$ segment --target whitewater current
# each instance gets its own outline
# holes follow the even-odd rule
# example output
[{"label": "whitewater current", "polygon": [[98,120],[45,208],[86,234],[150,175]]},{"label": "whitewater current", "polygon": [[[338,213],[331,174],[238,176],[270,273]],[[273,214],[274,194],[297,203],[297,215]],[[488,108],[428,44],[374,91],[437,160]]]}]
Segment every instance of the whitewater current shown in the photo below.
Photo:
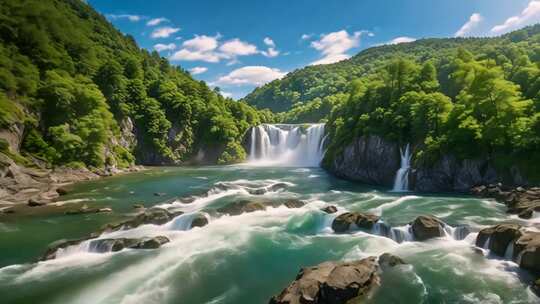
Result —
[{"label": "whitewater current", "polygon": [[[56,208],[76,208],[85,203],[98,207],[112,207],[113,213],[65,216],[56,214],[2,220],[0,227],[0,303],[163,303],[210,304],[265,303],[295,278],[300,268],[331,260],[353,260],[389,252],[409,263],[382,273],[381,284],[365,303],[538,303],[538,299],[527,286],[529,278],[511,259],[496,258],[486,249],[473,246],[479,229],[504,221],[513,221],[532,228],[540,228],[537,218],[528,221],[508,216],[503,205],[491,200],[484,200],[462,196],[434,195],[395,192],[390,189],[378,189],[334,178],[318,167],[324,151],[324,125],[296,126],[264,125],[253,129],[249,164],[235,166],[176,168],[153,168],[142,172],[79,184],[56,204]],[[105,224],[132,217],[138,212],[132,208],[135,203],[183,213],[160,225],[149,224],[130,229],[102,233],[96,238],[59,250],[54,260],[35,262],[50,242],[61,239],[82,237],[96,231]],[[347,233],[337,234],[331,229],[332,221],[341,214],[350,211],[368,212],[381,216],[381,221],[370,230],[353,229]],[[414,240],[409,223],[423,213],[435,215],[445,223],[443,237],[421,242]],[[127,249],[115,252],[98,244],[105,239],[152,237],[164,236],[171,240],[160,248],[151,250]],[[228,216],[218,210],[230,204],[242,201],[266,202],[286,199],[302,200],[306,205],[294,209],[278,204],[264,210]],[[191,228],[192,219],[202,216],[208,219],[207,226]],[[333,205],[337,211],[329,215],[320,209]]]}]

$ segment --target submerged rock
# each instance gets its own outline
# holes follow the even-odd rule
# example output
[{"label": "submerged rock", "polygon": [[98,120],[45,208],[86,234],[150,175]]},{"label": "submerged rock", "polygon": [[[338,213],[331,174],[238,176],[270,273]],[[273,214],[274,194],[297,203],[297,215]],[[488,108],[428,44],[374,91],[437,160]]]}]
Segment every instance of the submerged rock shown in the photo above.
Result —
[{"label": "submerged rock", "polygon": [[102,208],[89,208],[85,205],[79,209],[73,210],[69,210],[63,213],[66,215],[76,215],[83,214],[102,213],[109,213],[113,211],[112,209],[108,207]]},{"label": "submerged rock", "polygon": [[35,199],[29,199],[27,205],[30,207],[37,207],[46,205],[46,203],[45,202],[39,201]]},{"label": "submerged rock", "polygon": [[415,239],[419,241],[424,241],[433,238],[444,236],[444,232],[443,227],[445,226],[444,222],[433,216],[422,215],[417,217],[411,224],[412,232]]},{"label": "submerged rock", "polygon": [[223,207],[217,209],[218,212],[228,214],[233,216],[242,214],[243,213],[247,213],[264,210],[268,207],[275,207],[284,206],[288,208],[301,208],[306,204],[302,201],[297,199],[286,199],[270,201],[257,201],[243,200],[231,203]]},{"label": "submerged rock", "polygon": [[357,299],[368,294],[371,289],[379,284],[378,267],[375,256],[360,260],[348,262],[326,262],[318,265],[301,269],[295,280],[278,295],[271,298],[269,304],[286,304],[299,303],[325,304],[329,303],[336,304],[345,304],[354,299]]},{"label": "submerged rock", "polygon": [[514,247],[514,252],[518,259],[517,261],[520,267],[531,271],[540,272],[540,232],[524,232],[516,241]]},{"label": "submerged rock", "polygon": [[392,267],[399,265],[403,265],[407,264],[404,260],[397,256],[393,255],[389,253],[384,253],[380,256],[379,257],[378,262],[381,267],[381,268],[385,268]]},{"label": "submerged rock", "polygon": [[197,227],[201,227],[206,226],[209,222],[207,218],[204,214],[197,214],[193,219],[191,223],[191,228]]},{"label": "submerged rock", "polygon": [[59,240],[54,242],[49,245],[46,251],[40,259],[42,261],[55,259],[59,249],[64,249],[71,246],[77,245],[87,240],[98,237],[98,235],[96,234],[92,234],[83,238],[67,240],[65,239]]},{"label": "submerged rock", "polygon": [[240,201],[239,201],[231,203],[225,206],[218,209],[217,210],[218,212],[228,214],[233,216],[243,214],[241,213],[246,213],[258,211],[267,209],[266,208],[266,207],[263,203],[259,202],[255,202],[244,200]]},{"label": "submerged rock", "polygon": [[105,226],[104,231],[113,231],[123,229],[130,229],[135,228],[142,225],[148,224],[161,225],[166,223],[170,221],[177,216],[183,214],[183,212],[179,211],[172,212],[165,209],[159,208],[153,208],[147,209],[132,218],[119,223],[109,224]]},{"label": "submerged rock", "polygon": [[324,213],[331,214],[336,213],[338,211],[336,206],[331,205],[326,207],[325,207],[320,210],[324,212],[326,212]]},{"label": "submerged rock", "polygon": [[332,228],[335,232],[339,233],[343,233],[348,231],[352,228],[351,225],[354,224],[361,229],[371,229],[375,223],[379,222],[379,217],[375,215],[371,214],[366,214],[358,212],[348,212],[342,214],[335,218],[332,224]]},{"label": "submerged rock", "polygon": [[476,246],[481,247],[485,247],[489,239],[489,248],[494,254],[503,257],[505,254],[506,250],[510,243],[514,243],[522,234],[521,230],[521,226],[516,224],[500,224],[495,226],[483,229],[479,232],[476,241]]}]

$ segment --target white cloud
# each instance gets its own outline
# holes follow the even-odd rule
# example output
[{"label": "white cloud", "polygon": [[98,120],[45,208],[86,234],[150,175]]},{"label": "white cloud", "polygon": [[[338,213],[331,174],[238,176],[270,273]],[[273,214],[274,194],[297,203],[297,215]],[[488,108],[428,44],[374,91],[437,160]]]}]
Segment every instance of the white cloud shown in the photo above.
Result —
[{"label": "white cloud", "polygon": [[416,41],[418,39],[414,38],[405,36],[403,36],[395,38],[385,44],[395,44],[408,43]]},{"label": "white cloud", "polygon": [[265,51],[261,51],[261,55],[262,54],[267,57],[271,57],[270,58],[278,56],[280,53],[280,51],[276,50],[276,46],[274,41],[270,38],[269,37],[265,37],[263,41],[268,47],[269,48]]},{"label": "white cloud", "polygon": [[155,45],[154,44],[154,49],[158,52],[164,51],[167,50],[173,50],[177,47],[176,46],[174,43],[164,44],[159,43]]},{"label": "white cloud", "polygon": [[156,28],[151,34],[151,37],[154,38],[166,38],[180,30],[180,28],[166,27]]},{"label": "white cloud", "polygon": [[519,15],[510,17],[502,24],[494,26],[491,30],[492,33],[497,34],[502,34],[519,28],[528,25],[535,23],[540,21],[540,0],[531,0],[528,5]]},{"label": "white cloud", "polygon": [[113,20],[122,19],[126,19],[132,22],[137,22],[144,18],[144,16],[127,14],[109,14],[105,15],[110,19]]},{"label": "white cloud", "polygon": [[148,26],[156,26],[160,24],[161,23],[170,21],[166,18],[162,17],[158,18],[154,18],[150,20],[145,24]]},{"label": "white cloud", "polygon": [[269,37],[265,37],[263,41],[267,46],[274,48],[276,46],[273,40]]},{"label": "white cloud", "polygon": [[315,65],[332,63],[346,59],[350,57],[346,52],[360,45],[360,39],[363,33],[369,33],[364,31],[351,33],[350,35],[345,29],[340,31],[334,32],[322,35],[320,39],[315,41],[311,42],[311,47],[321,52],[324,57],[310,64]]},{"label": "white cloud", "polygon": [[312,38],[313,36],[313,34],[303,34],[301,37],[302,40],[308,40]]},{"label": "white cloud", "polygon": [[219,62],[221,58],[218,53],[210,52],[201,52],[189,50],[184,48],[174,53],[169,59],[172,61],[201,61],[215,63]]},{"label": "white cloud", "polygon": [[246,66],[232,71],[228,74],[219,78],[213,85],[231,85],[235,86],[250,85],[254,85],[259,86],[269,82],[276,79],[281,78],[287,74],[277,69],[271,68],[264,66]]},{"label": "white cloud", "polygon": [[205,67],[195,67],[189,70],[192,75],[196,75],[204,73],[209,69]]},{"label": "white cloud", "polygon": [[226,92],[221,91],[220,94],[224,97],[228,98],[232,98],[232,93]]},{"label": "white cloud", "polygon": [[200,35],[196,35],[194,38],[184,41],[182,45],[183,49],[179,50],[168,59],[173,60],[196,61],[202,61],[215,63],[220,61],[222,59],[223,55],[215,51],[218,46],[220,35],[212,36]]},{"label": "white cloud", "polygon": [[464,37],[470,33],[473,30],[483,21],[483,17],[478,13],[473,13],[470,17],[468,21],[456,32],[454,36],[457,37]]},{"label": "white cloud", "polygon": [[233,58],[237,56],[243,56],[250,55],[258,53],[257,46],[242,41],[236,38],[226,42],[219,47],[220,51],[227,56]]}]

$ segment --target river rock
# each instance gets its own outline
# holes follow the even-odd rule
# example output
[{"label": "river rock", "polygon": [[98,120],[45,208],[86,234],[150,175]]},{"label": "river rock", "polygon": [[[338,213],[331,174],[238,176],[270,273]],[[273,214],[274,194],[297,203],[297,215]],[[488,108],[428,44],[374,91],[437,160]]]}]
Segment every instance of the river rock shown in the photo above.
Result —
[{"label": "river rock", "polygon": [[332,228],[335,232],[339,233],[343,233],[348,231],[352,228],[350,224],[355,224],[358,228],[363,229],[371,229],[375,223],[379,221],[379,217],[375,215],[371,214],[366,214],[358,212],[348,212],[342,214],[335,218],[332,224]]},{"label": "river rock", "polygon": [[57,193],[59,193],[57,194],[61,196],[66,195],[68,194],[68,190],[66,188],[62,187],[58,187],[56,190]]},{"label": "river rock", "polygon": [[297,199],[288,199],[281,201],[277,201],[278,205],[283,205],[288,208],[293,209],[300,208],[304,206],[306,204],[302,201]]},{"label": "river rock", "polygon": [[164,196],[167,194],[163,192],[156,192],[155,191],[154,196]]},{"label": "river rock", "polygon": [[123,229],[130,229],[135,228],[142,225],[148,224],[161,225],[166,223],[170,221],[177,216],[183,214],[183,212],[179,211],[172,212],[165,209],[155,207],[155,208],[146,209],[132,218],[119,223],[109,224],[104,227],[103,231],[113,231]]},{"label": "river rock", "polygon": [[29,199],[27,205],[30,207],[37,207],[46,205],[46,203],[32,198],[33,199]]},{"label": "river rock", "polygon": [[232,216],[239,215],[243,213],[246,213],[264,210],[266,209],[266,205],[260,202],[255,202],[244,200],[241,201],[239,201],[231,203],[225,206],[218,209],[217,210],[218,212],[228,214]]},{"label": "river rock", "polygon": [[540,232],[525,232],[519,237],[515,243],[514,248],[514,253],[518,258],[518,262],[521,268],[526,269],[531,271],[540,272]]},{"label": "river rock", "polygon": [[345,304],[354,299],[357,299],[367,294],[374,287],[379,284],[377,257],[370,257],[362,260],[347,262],[325,262],[316,266],[301,269],[295,280],[278,295],[271,298],[269,304],[298,304],[302,303],[319,304]]},{"label": "river rock", "polygon": [[157,237],[145,238],[128,238],[106,239],[99,239],[91,241],[90,245],[91,251],[102,253],[107,252],[116,252],[127,248],[136,249],[156,249],[160,247],[164,244],[170,241],[167,237],[163,236],[155,236]]},{"label": "river rock", "polygon": [[330,205],[331,206],[327,206],[321,209],[321,211],[322,211],[328,214],[332,214],[337,212],[338,210],[336,206]]},{"label": "river rock", "polygon": [[397,256],[393,255],[389,253],[384,253],[380,256],[379,257],[378,262],[381,267],[381,268],[385,268],[392,267],[399,265],[403,265],[407,264],[404,260]]},{"label": "river rock", "polygon": [[112,209],[108,207],[100,208],[89,208],[85,205],[79,209],[73,210],[69,210],[64,212],[65,215],[76,215],[83,214],[102,213],[109,213],[113,211]]},{"label": "river rock", "polygon": [[191,228],[197,227],[201,227],[206,226],[209,222],[207,218],[204,214],[197,214],[193,219],[191,223]]},{"label": "river rock", "polygon": [[412,231],[414,238],[419,241],[424,241],[433,238],[444,236],[444,232],[443,228],[445,224],[440,220],[433,216],[427,216],[423,215],[419,216],[411,223]]},{"label": "river rock", "polygon": [[515,242],[522,234],[521,230],[521,226],[516,224],[500,224],[495,226],[483,229],[479,232],[476,241],[476,246],[480,247],[484,247],[487,241],[489,240],[489,249],[495,254],[499,256],[503,257],[509,244]]},{"label": "river rock", "polygon": [[66,247],[77,245],[87,240],[98,237],[98,235],[96,234],[92,234],[83,238],[67,240],[65,239],[59,240],[54,242],[49,245],[45,253],[40,259],[41,261],[50,260],[56,258],[56,257],[58,250],[68,248]]}]

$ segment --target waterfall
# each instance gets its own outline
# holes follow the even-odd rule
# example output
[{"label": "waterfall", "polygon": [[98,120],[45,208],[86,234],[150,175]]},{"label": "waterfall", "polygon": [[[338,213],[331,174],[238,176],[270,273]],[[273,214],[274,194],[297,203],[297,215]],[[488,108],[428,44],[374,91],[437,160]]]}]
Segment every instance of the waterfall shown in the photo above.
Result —
[{"label": "waterfall", "polygon": [[264,124],[251,129],[251,140],[248,159],[251,164],[260,165],[278,165],[300,167],[318,167],[324,155],[324,124],[313,124],[305,125],[283,124]]},{"label": "waterfall", "polygon": [[408,177],[410,169],[410,162],[412,156],[410,152],[410,146],[411,145],[407,144],[404,152],[400,147],[401,162],[400,169],[397,171],[393,187],[393,191],[400,192],[408,191],[409,189],[408,181]]}]

